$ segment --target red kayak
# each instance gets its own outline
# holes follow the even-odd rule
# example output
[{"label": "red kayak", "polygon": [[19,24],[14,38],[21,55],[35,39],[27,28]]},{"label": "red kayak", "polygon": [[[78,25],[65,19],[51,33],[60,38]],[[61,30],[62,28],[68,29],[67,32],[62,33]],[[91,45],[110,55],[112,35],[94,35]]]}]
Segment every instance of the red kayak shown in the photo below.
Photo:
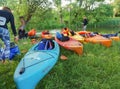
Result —
[{"label": "red kayak", "polygon": [[67,41],[63,41],[65,42],[58,40],[55,36],[55,40],[58,44],[66,49],[71,50],[75,52],[80,55],[82,55],[83,51],[83,45],[79,42],[78,41],[71,38]]}]

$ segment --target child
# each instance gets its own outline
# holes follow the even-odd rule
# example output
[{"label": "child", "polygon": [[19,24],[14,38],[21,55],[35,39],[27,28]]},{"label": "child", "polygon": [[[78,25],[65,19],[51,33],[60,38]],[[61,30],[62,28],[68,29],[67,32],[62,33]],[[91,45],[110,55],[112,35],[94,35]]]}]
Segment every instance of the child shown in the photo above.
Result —
[{"label": "child", "polygon": [[21,24],[18,30],[19,39],[25,38],[26,37],[25,33],[26,34],[24,29],[25,27],[25,21],[23,16],[22,16],[20,17],[19,17]]}]

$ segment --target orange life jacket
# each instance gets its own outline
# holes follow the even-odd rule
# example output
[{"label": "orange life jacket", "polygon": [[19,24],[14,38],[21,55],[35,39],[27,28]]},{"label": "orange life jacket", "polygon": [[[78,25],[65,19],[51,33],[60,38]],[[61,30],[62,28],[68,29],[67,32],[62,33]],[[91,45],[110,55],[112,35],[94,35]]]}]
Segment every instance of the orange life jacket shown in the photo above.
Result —
[{"label": "orange life jacket", "polygon": [[62,32],[62,34],[67,35],[69,34],[69,29],[67,27],[67,30],[63,29]]},{"label": "orange life jacket", "polygon": [[36,31],[37,30],[33,29],[28,32],[28,36],[35,36],[36,35]]}]

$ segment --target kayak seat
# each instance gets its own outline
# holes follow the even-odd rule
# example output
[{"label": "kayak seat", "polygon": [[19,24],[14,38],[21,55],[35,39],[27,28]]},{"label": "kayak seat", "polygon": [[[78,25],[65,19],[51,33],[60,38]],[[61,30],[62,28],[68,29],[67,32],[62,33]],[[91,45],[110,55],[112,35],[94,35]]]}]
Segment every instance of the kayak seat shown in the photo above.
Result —
[{"label": "kayak seat", "polygon": [[50,50],[54,48],[54,42],[53,41],[49,39],[50,40],[46,39],[43,39],[38,43],[37,50]]}]

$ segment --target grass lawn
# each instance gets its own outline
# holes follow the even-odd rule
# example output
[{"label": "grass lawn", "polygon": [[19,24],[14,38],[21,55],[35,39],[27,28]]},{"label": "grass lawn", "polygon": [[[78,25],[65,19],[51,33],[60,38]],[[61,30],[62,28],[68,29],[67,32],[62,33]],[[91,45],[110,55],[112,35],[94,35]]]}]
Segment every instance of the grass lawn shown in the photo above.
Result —
[{"label": "grass lawn", "polygon": [[[61,50],[61,54],[59,55],[63,54],[67,56],[68,58],[68,60],[60,60],[60,57],[59,59],[55,66],[53,68],[39,83],[36,88],[37,89],[120,89],[120,42],[117,42],[113,41],[112,46],[109,48],[96,44],[84,44],[84,53],[82,56],[78,56],[78,55],[71,51],[65,50],[64,48],[60,48]],[[18,63],[27,51],[32,45],[31,46],[30,41],[27,42],[26,41],[28,40],[24,40],[18,43],[18,44],[21,51],[21,55],[16,56],[11,63],[7,61],[6,64],[4,64],[0,63],[0,89],[16,89],[16,86],[13,79],[14,72]],[[25,42],[28,43],[26,45]]]}]

